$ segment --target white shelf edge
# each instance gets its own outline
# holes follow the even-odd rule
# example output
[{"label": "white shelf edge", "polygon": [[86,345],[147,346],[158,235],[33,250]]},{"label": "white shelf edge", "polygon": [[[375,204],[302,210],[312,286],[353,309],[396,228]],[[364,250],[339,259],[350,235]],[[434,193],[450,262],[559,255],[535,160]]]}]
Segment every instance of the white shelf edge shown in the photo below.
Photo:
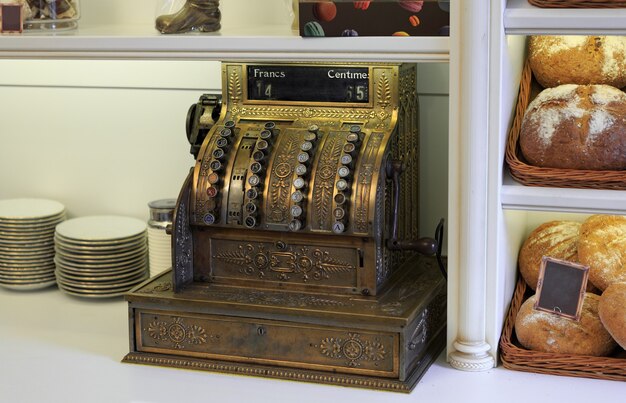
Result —
[{"label": "white shelf edge", "polygon": [[268,27],[254,31],[242,29],[223,32],[217,34],[161,35],[150,26],[117,27],[112,25],[91,27],[81,27],[77,30],[50,35],[27,33],[23,35],[0,35],[0,58],[42,58],[157,59],[256,60],[307,60],[386,61],[420,61],[449,62],[449,37],[368,37],[346,38],[301,38],[280,27]]},{"label": "white shelf edge", "polygon": [[565,188],[556,188],[525,186],[515,181],[508,172],[504,172],[503,185],[501,191],[501,200],[502,208],[506,210],[551,211],[577,213],[600,213],[626,215],[626,192],[618,190],[579,189]]},{"label": "white shelf edge", "polygon": [[527,0],[508,0],[507,7],[504,13],[504,26],[506,34],[522,34],[526,35],[545,34],[559,34],[563,35],[572,34],[582,35],[593,34],[613,34],[626,35],[626,8],[618,9],[573,9],[551,8],[540,8],[530,5]]}]

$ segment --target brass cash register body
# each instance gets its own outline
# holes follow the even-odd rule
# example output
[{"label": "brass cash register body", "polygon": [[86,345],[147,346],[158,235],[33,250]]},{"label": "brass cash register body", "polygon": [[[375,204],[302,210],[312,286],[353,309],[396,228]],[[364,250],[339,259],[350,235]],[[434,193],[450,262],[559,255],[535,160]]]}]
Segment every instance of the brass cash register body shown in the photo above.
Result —
[{"label": "brass cash register body", "polygon": [[124,361],[248,374],[403,391],[411,389],[443,346],[445,319],[445,284],[432,258],[418,256],[402,247],[418,237],[418,109],[415,65],[378,64],[222,64],[223,98],[204,96],[190,110],[186,127],[196,162],[181,190],[172,230],[173,270],[147,282],[129,293],[131,351]]}]

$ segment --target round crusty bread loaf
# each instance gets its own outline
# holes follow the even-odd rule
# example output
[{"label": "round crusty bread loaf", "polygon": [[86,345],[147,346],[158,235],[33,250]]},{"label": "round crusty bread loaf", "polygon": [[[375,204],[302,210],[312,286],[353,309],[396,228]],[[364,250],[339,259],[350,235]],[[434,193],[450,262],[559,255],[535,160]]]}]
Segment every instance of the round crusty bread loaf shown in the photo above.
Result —
[{"label": "round crusty bread loaf", "polygon": [[600,318],[604,326],[618,344],[624,349],[626,349],[626,282],[612,283],[604,292],[600,298],[598,309]]},{"label": "round crusty bread loaf", "polygon": [[535,290],[537,286],[540,268],[543,256],[574,262],[578,262],[577,246],[580,226],[580,223],[571,221],[551,221],[542,224],[531,232],[521,247],[518,258],[519,269],[522,276],[529,287]]},{"label": "round crusty bread loaf", "polygon": [[626,216],[592,215],[581,226],[578,248],[579,259],[581,263],[589,267],[589,280],[598,288],[603,291],[612,283],[626,281]]},{"label": "round crusty bread loaf", "polygon": [[563,84],[605,84],[620,88],[626,86],[626,37],[618,36],[531,36],[529,43],[529,62],[536,79],[543,87],[553,87]]},{"label": "round crusty bread loaf", "polygon": [[536,300],[536,296],[531,297],[523,303],[517,316],[515,324],[515,332],[520,343],[529,350],[567,354],[598,356],[608,356],[617,345],[600,320],[598,313],[599,296],[586,292],[579,322],[547,312],[533,309]]},{"label": "round crusty bread loaf", "polygon": [[571,84],[547,89],[541,92],[529,105],[522,122],[519,143],[523,155],[531,165],[542,167],[599,170],[626,170],[626,94],[620,90],[610,86],[602,85],[580,86]]}]

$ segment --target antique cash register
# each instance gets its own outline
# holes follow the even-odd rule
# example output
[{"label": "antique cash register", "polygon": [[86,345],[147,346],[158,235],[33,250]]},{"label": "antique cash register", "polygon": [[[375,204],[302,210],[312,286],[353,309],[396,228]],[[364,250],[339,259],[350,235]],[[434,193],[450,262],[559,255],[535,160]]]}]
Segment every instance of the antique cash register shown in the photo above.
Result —
[{"label": "antique cash register", "polygon": [[222,63],[223,96],[203,95],[187,116],[187,133],[196,162],[180,191],[172,227],[172,270],[149,280],[127,294],[130,319],[130,352],[123,361],[129,362],[409,392],[445,345],[446,286],[441,255],[442,228],[440,223],[435,238],[418,238],[419,136],[415,65],[315,63],[266,64]]}]

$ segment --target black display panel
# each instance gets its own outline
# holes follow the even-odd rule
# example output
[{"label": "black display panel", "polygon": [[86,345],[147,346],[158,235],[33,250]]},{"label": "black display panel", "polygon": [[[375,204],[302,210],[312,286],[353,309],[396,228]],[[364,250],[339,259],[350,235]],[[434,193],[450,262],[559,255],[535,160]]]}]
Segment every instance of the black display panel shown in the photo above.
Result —
[{"label": "black display panel", "polygon": [[331,103],[347,103],[368,104],[370,85],[369,68],[365,67],[304,66],[286,66],[248,65],[247,70],[247,84],[248,100],[259,101],[312,102]]},{"label": "black display panel", "polygon": [[546,311],[560,316],[564,316],[578,321],[579,320],[586,289],[589,267],[575,263],[556,259],[548,257],[543,257],[536,293],[538,297],[534,307],[536,309]]}]

